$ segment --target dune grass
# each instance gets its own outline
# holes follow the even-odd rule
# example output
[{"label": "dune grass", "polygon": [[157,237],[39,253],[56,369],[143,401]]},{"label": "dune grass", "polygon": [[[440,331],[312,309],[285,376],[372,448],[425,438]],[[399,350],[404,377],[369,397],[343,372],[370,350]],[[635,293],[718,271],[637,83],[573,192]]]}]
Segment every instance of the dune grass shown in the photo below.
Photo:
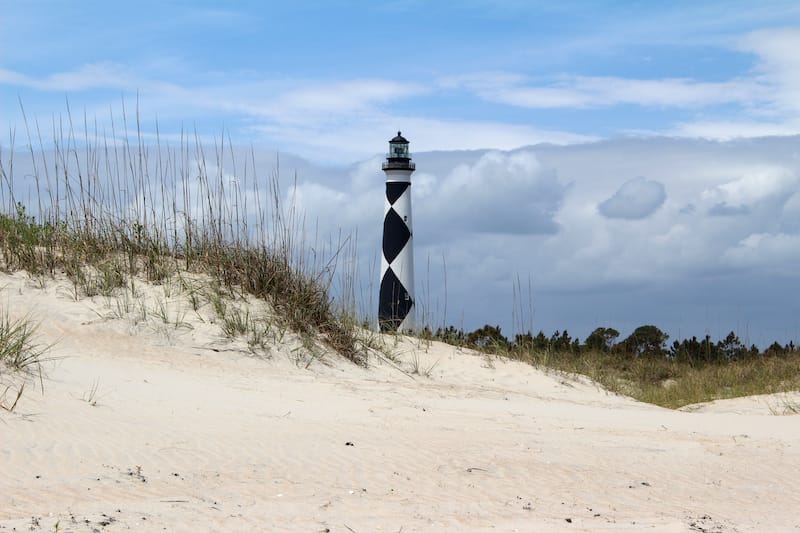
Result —
[{"label": "dune grass", "polygon": [[[566,330],[556,332],[548,338],[542,331],[534,337],[531,333],[517,334],[510,339],[503,335],[500,327],[487,325],[470,332],[452,326],[435,329],[425,328],[420,334],[424,339],[437,340],[453,345],[478,351],[487,355],[519,360],[549,371],[587,376],[607,390],[629,396],[641,401],[669,408],[678,408],[691,404],[743,396],[800,391],[800,350],[791,342],[784,346],[775,343],[763,351],[743,345],[733,333],[715,343],[708,338],[699,341],[695,338],[674,342],[670,348],[666,346],[666,336],[652,325],[638,328],[624,341],[613,343],[619,333],[609,328],[598,328],[583,342],[570,336]],[[658,333],[655,343],[643,333]],[[787,407],[784,411],[792,413],[792,409]]]},{"label": "dune grass", "polygon": [[46,350],[37,346],[34,342],[34,336],[38,326],[29,317],[13,320],[4,312],[0,312],[0,362],[12,369],[19,370],[26,370],[39,365],[41,356]]},{"label": "dune grass", "polygon": [[[164,283],[178,272],[202,273],[230,294],[245,293],[268,302],[277,321],[312,342],[324,343],[353,363],[366,364],[366,353],[357,333],[353,309],[333,300],[330,291],[342,250],[347,249],[347,239],[325,246],[307,242],[302,218],[282,195],[278,170],[265,177],[253,160],[238,161],[224,136],[214,140],[211,163],[198,136],[181,135],[175,146],[162,142],[160,135],[145,143],[137,117],[133,135],[123,111],[120,132],[116,129],[120,119],[112,116],[111,132],[103,130],[84,117],[81,125],[74,124],[72,115],[54,121],[52,141],[45,145],[37,122],[32,129],[26,121],[27,149],[24,177],[14,174],[21,154],[15,150],[16,132],[10,132],[8,149],[0,152],[0,268],[10,272],[24,270],[37,279],[64,275],[71,281],[73,298],[110,296],[143,278],[154,284]],[[247,317],[229,316],[222,321],[226,334],[245,332]],[[39,139],[39,149],[33,149],[33,138]]]},{"label": "dune grass", "polygon": [[716,400],[762,394],[770,394],[800,390],[800,357],[765,356],[711,363],[694,363],[673,360],[662,357],[640,357],[602,351],[557,352],[517,349],[490,345],[481,350],[487,352],[526,362],[538,367],[564,373],[585,375],[606,389],[641,401],[673,409],[692,404]]},{"label": "dune grass", "polygon": [[0,390],[0,408],[10,411],[14,410],[24,390],[25,385],[24,381],[19,383],[8,380],[11,374],[20,372],[28,374],[35,374],[42,380],[42,372],[41,367],[42,359],[50,347],[41,345],[36,342],[36,332],[39,326],[28,316],[12,320],[6,311],[0,309]]}]

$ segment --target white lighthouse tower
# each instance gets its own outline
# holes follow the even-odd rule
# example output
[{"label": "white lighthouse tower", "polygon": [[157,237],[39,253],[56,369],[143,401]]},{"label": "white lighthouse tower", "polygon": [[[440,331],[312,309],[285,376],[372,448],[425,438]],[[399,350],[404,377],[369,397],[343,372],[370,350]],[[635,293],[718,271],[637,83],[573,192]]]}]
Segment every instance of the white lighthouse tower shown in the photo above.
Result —
[{"label": "white lighthouse tower", "polygon": [[411,199],[411,175],[415,169],[415,164],[411,160],[408,141],[398,132],[397,136],[389,141],[389,153],[382,167],[386,177],[386,196],[382,248],[381,275],[378,316],[380,329],[384,331],[411,332],[416,328],[415,317],[413,243]]}]

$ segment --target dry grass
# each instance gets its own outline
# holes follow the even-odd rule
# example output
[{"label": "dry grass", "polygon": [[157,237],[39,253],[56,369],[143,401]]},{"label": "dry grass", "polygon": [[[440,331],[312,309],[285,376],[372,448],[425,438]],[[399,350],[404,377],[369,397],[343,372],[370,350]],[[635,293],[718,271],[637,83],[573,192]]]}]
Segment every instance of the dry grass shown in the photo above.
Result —
[{"label": "dry grass", "polygon": [[[558,350],[551,338],[549,350],[535,346],[530,335],[521,335],[510,341],[502,335],[499,328],[487,325],[469,334],[455,327],[439,328],[434,335],[427,328],[420,333],[423,339],[435,339],[457,346],[473,349],[490,356],[498,356],[521,361],[546,370],[587,376],[607,390],[629,396],[641,401],[669,408],[679,408],[690,404],[745,396],[800,391],[800,353],[795,349],[769,349],[761,353],[748,349],[737,357],[716,357],[711,359],[683,357],[671,357],[666,350],[638,355],[628,350],[609,349],[605,351],[594,349],[571,338]],[[783,411],[793,413],[792,406],[787,406]]]},{"label": "dry grass", "polygon": [[641,401],[669,408],[678,408],[686,405],[720,399],[800,390],[800,357],[761,357],[717,363],[694,364],[654,357],[635,357],[603,352],[591,352],[572,354],[524,351],[506,351],[504,355],[531,363],[536,366],[563,372],[585,375],[611,391],[629,396]]},{"label": "dry grass", "polygon": [[[291,205],[284,202],[277,171],[266,177],[259,175],[254,160],[236,161],[230,143],[220,138],[209,153],[213,163],[207,161],[206,150],[197,136],[182,135],[176,146],[164,144],[158,135],[149,145],[143,141],[137,115],[134,140],[129,137],[128,116],[112,117],[112,125],[121,123],[121,130],[101,131],[85,117],[78,127],[70,115],[53,123],[53,140],[46,148],[37,122],[33,128],[25,124],[29,149],[28,164],[33,174],[15,176],[15,132],[11,131],[8,150],[0,146],[0,268],[9,271],[24,270],[39,281],[49,276],[66,275],[71,282],[73,299],[96,296],[110,297],[143,278],[152,283],[166,285],[179,272],[205,274],[227,294],[246,293],[268,302],[280,323],[315,343],[324,343],[356,364],[366,364],[365,347],[359,342],[353,308],[335,304],[329,293],[341,255],[349,240],[326,247],[306,242],[302,219]],[[249,317],[230,314],[221,320],[226,335],[247,334]],[[194,288],[194,308],[204,288]],[[39,139],[39,150],[32,148],[32,138]]]}]

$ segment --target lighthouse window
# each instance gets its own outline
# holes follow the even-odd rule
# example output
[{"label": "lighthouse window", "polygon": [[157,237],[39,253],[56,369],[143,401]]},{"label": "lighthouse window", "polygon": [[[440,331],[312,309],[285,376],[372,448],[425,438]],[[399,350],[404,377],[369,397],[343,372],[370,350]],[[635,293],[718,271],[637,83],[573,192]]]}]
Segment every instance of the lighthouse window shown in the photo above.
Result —
[{"label": "lighthouse window", "polygon": [[407,150],[407,146],[401,145],[396,145],[394,146],[393,147],[393,157],[403,158],[408,156],[407,155],[408,151]]}]

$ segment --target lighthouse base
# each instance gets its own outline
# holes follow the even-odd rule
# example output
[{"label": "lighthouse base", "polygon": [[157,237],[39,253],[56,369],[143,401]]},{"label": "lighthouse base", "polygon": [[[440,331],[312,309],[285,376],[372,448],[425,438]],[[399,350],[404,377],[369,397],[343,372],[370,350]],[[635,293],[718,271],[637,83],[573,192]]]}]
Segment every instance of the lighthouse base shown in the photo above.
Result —
[{"label": "lighthouse base", "polygon": [[394,331],[401,332],[407,332],[414,329],[414,302],[411,295],[398,278],[390,267],[384,275],[381,282],[379,298],[379,322],[380,330],[384,332]]}]

